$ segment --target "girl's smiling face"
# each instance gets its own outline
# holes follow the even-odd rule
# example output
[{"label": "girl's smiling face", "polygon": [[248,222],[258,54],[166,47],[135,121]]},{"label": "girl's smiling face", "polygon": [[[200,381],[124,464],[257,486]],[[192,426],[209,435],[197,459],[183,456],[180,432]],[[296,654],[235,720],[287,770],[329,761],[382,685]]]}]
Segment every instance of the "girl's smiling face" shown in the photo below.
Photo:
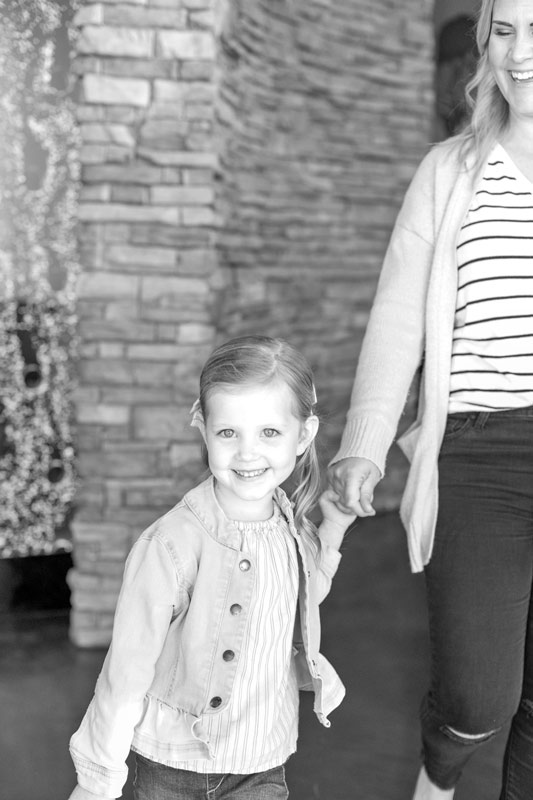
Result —
[{"label": "girl's smiling face", "polygon": [[510,122],[526,117],[533,119],[533,0],[495,0],[492,17],[491,31],[488,46],[488,58],[496,82],[503,96],[509,104]]},{"label": "girl's smiling face", "polygon": [[273,493],[293,472],[297,457],[303,453],[318,431],[318,418],[313,415],[302,423],[294,414],[295,402],[287,385],[280,380],[262,385],[216,387],[207,397],[206,420],[200,428],[207,447],[209,467],[215,479],[215,490],[218,501],[227,516],[239,520],[267,520],[273,513]]}]

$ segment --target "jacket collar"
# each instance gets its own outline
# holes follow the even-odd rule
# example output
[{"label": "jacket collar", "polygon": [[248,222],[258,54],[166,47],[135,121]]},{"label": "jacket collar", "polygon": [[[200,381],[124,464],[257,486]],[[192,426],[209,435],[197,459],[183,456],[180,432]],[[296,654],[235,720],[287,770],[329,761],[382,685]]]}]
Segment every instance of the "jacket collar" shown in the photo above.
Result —
[{"label": "jacket collar", "polygon": [[[241,534],[224,513],[216,498],[214,490],[214,477],[210,475],[207,479],[184,495],[183,501],[188,507],[211,537],[230,547],[240,550]],[[291,503],[283,490],[277,487],[274,497],[281,511],[287,520],[292,534],[297,535]]]}]

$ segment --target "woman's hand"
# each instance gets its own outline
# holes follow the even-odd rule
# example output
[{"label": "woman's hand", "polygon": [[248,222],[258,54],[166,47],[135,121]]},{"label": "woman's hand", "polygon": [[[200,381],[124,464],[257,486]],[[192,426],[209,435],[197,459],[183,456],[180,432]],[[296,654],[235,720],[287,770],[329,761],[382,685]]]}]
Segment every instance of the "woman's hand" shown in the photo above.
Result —
[{"label": "woman's hand", "polygon": [[328,470],[329,484],[338,497],[335,502],[339,511],[349,514],[354,514],[359,517],[373,516],[376,512],[372,504],[375,487],[382,477],[379,469],[375,463],[367,459],[358,457],[348,457],[333,464]]}]

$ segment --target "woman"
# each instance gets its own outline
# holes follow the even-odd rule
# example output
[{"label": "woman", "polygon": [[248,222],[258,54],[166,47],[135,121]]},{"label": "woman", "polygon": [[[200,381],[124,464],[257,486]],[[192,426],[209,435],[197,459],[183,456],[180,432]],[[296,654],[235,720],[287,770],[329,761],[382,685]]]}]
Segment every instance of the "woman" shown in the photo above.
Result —
[{"label": "woman", "polygon": [[390,242],[360,358],[342,445],[330,468],[331,485],[340,497],[339,507],[365,517],[374,513],[372,499],[416,369],[423,362],[418,418],[399,442],[411,463],[401,508],[413,571],[425,570],[429,605],[431,653],[430,687],[421,710],[423,761],[413,800],[450,800],[468,758],[512,719],[505,756],[500,800],[533,799],[533,614],[531,608],[533,573],[533,0],[483,0],[477,24],[479,63],[470,89],[476,89],[470,124],[464,133],[433,148],[422,162],[407,193]]}]

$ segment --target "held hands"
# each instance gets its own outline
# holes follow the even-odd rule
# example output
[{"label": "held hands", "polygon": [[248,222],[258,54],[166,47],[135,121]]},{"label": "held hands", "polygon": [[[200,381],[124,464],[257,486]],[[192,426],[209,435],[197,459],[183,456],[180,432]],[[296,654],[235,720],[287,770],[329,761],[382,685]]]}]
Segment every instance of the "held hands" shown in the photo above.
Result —
[{"label": "held hands", "polygon": [[372,505],[375,486],[382,477],[379,469],[374,462],[364,458],[350,457],[341,460],[332,465],[328,471],[330,485],[337,497],[336,504],[338,511],[346,513],[353,513],[360,517],[372,516],[376,513]]},{"label": "held hands", "polygon": [[327,488],[322,494],[319,499],[319,503],[323,518],[318,530],[318,534],[322,544],[331,546],[337,549],[340,547],[345,533],[348,528],[356,519],[356,515],[339,510],[338,503],[339,498],[331,488]]}]

